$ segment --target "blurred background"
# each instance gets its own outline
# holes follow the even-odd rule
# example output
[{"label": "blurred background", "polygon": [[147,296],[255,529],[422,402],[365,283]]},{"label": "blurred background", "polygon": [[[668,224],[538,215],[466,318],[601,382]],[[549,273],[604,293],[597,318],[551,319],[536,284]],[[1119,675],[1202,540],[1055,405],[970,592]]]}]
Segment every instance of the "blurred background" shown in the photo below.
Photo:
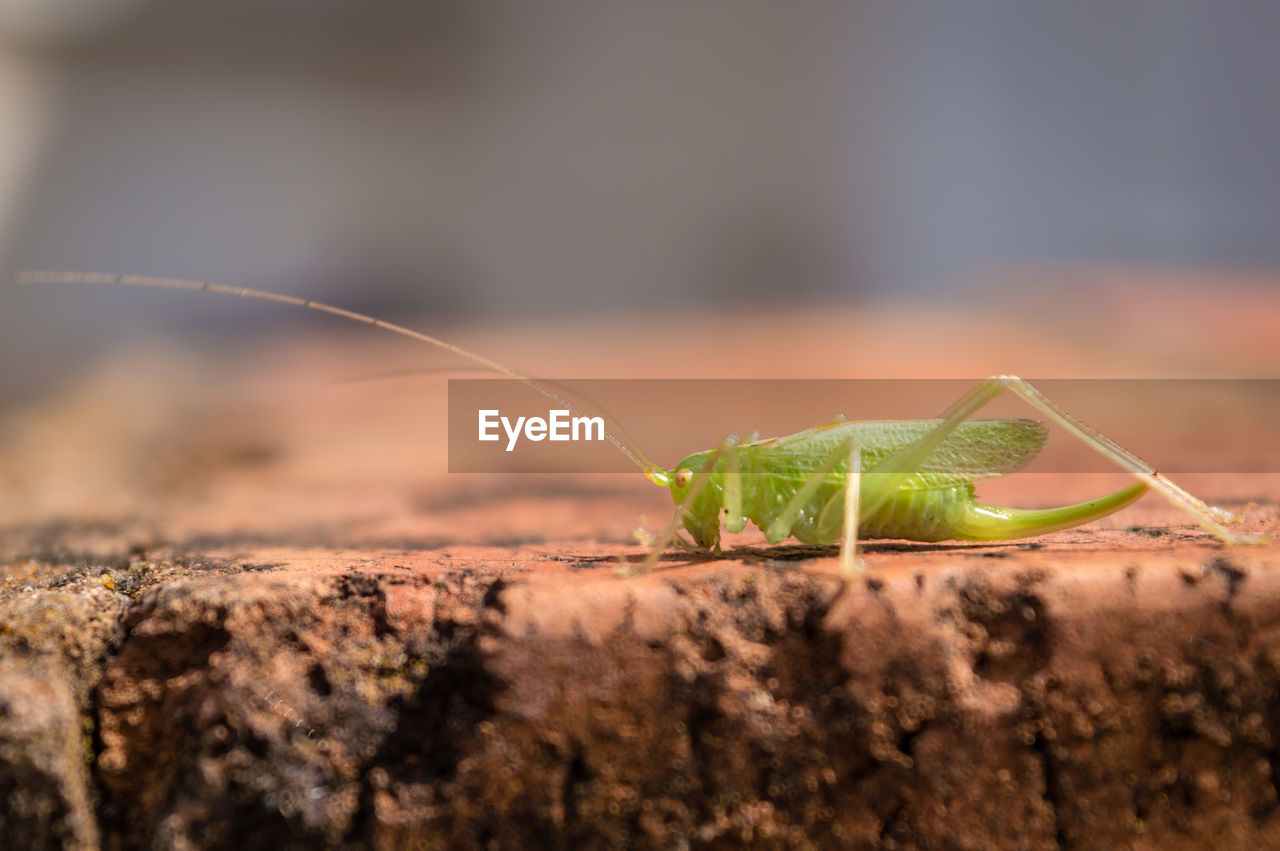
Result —
[{"label": "blurred background", "polygon": [[[28,266],[165,275],[288,291],[395,318],[426,314],[443,322],[614,316],[645,319],[753,308],[847,306],[887,301],[995,315],[1016,309],[1140,313],[1144,297],[1107,305],[1110,284],[1086,270],[1128,268],[1187,276],[1193,288],[1218,275],[1266,291],[1280,262],[1280,50],[1280,6],[1268,0],[1090,0],[1069,4],[1027,4],[1019,0],[657,3],[229,0],[217,4],[150,0],[0,0],[0,273]],[[29,394],[62,370],[155,328],[191,339],[299,319],[232,300],[74,292],[24,291],[0,288],[0,394]]]}]

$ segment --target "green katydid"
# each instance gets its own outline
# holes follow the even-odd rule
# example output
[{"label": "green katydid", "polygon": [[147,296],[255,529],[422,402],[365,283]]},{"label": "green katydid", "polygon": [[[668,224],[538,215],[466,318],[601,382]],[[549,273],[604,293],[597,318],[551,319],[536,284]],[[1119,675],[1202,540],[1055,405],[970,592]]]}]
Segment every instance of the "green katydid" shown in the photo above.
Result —
[{"label": "green katydid", "polygon": [[[731,439],[716,449],[690,455],[671,472],[659,470],[649,476],[672,489],[684,526],[704,548],[718,547],[721,515],[725,529],[737,533],[751,520],[773,544],[792,536],[808,544],[842,543],[841,560],[846,576],[861,571],[854,558],[859,537],[936,541],[945,540],[992,541],[1030,537],[1077,526],[1119,511],[1153,488],[1223,542],[1231,544],[1263,544],[1271,538],[1235,532],[1224,526],[1241,519],[1227,511],[1204,503],[1122,447],[1074,418],[1021,378],[1003,375],[984,379],[934,420],[835,422],[784,437],[735,445]],[[1048,435],[1042,423],[1026,419],[969,420],[979,408],[1007,389],[1138,479],[1136,483],[1094,500],[1050,509],[1026,510],[979,504],[974,497],[974,481],[1020,470],[1037,455]],[[659,539],[666,541],[674,532],[674,521]]]},{"label": "green katydid", "polygon": [[[1120,510],[1152,488],[1220,540],[1229,544],[1267,544],[1271,536],[1244,534],[1226,528],[1241,518],[1196,498],[1119,445],[1075,419],[1022,379],[1001,375],[983,380],[933,420],[834,422],[779,438],[740,442],[728,437],[715,449],[692,454],[669,470],[653,463],[606,430],[605,437],[655,483],[669,489],[677,508],[666,528],[655,539],[644,566],[650,569],[683,525],[701,548],[718,551],[721,526],[737,533],[751,520],[773,545],[791,537],[810,544],[841,544],[842,573],[848,578],[862,573],[856,554],[859,538],[895,538],[919,541],[961,540],[990,541],[1024,538],[1078,526]],[[975,500],[974,482],[1019,470],[1037,455],[1048,436],[1044,425],[1031,419],[970,419],[980,408],[1007,389],[1136,478],[1138,482],[1095,500],[1056,508],[1033,510],[982,505]],[[20,274],[19,283],[94,283],[206,291],[295,305],[359,321],[442,348],[531,387],[576,414],[582,413],[557,393],[506,366],[438,338],[342,308],[282,294],[210,283],[144,276],[30,271]]]}]

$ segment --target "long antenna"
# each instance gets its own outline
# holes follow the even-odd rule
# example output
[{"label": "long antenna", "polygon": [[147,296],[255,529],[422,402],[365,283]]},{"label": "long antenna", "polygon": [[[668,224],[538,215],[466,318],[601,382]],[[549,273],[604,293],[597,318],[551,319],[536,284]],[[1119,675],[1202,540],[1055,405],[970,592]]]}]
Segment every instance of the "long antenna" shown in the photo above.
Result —
[{"label": "long antenna", "polygon": [[[197,281],[149,276],[33,270],[22,270],[17,277],[18,284],[100,284],[162,288],[215,293],[294,305],[354,320],[440,347],[526,385],[580,417],[587,415],[556,393],[525,376],[502,364],[456,345],[423,333],[346,309],[307,299],[272,292]],[[662,468],[648,460],[639,449],[632,451],[606,429],[603,435],[653,481],[661,479]]]}]

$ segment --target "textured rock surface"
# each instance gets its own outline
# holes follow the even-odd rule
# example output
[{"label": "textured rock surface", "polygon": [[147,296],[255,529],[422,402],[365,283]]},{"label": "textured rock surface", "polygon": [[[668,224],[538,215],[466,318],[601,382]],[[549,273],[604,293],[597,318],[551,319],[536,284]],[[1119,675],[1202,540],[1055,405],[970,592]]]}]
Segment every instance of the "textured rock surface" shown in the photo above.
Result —
[{"label": "textured rock surface", "polygon": [[[806,571],[807,558],[779,566],[758,559],[680,567],[636,580],[529,556],[525,572],[457,568],[441,552],[388,555],[356,565],[339,553],[299,551],[304,567],[193,563],[130,599],[92,695],[77,713],[72,672],[52,654],[8,661],[4,666],[3,759],[11,790],[8,825],[37,847],[92,846],[91,795],[109,846],[224,847],[240,844],[519,845],[532,841],[664,846],[703,841],[889,845],[1007,844],[1028,847],[1202,847],[1218,839],[1240,848],[1280,844],[1274,765],[1280,749],[1280,562],[1273,553],[1221,554],[1208,544],[1141,552],[1142,565],[1113,571],[1097,555],[1128,544],[1132,533],[1114,533],[1109,547],[935,553],[924,567],[895,552],[873,582],[848,586]],[[147,569],[142,559],[115,575],[127,578]]]},{"label": "textured rock surface", "polygon": [[0,661],[0,797],[6,804],[0,815],[0,834],[8,848],[91,848],[97,846],[96,820],[92,808],[87,760],[86,721],[73,696],[69,675],[58,657],[14,655]]},{"label": "textured rock surface", "polygon": [[[0,557],[0,827],[7,847],[703,847],[1280,847],[1280,552],[1275,548],[1225,550],[1152,497],[1110,521],[1020,544],[870,546],[868,581],[842,585],[832,548],[762,547],[759,535],[734,537],[722,561],[669,554],[655,574],[622,579],[611,564],[643,554],[629,534],[641,516],[666,517],[665,497],[631,478],[444,477],[438,388],[417,396],[366,390],[349,406],[309,380],[339,362],[379,364],[387,350],[350,344],[313,361],[313,346],[285,347],[259,363],[253,381],[183,390],[197,364],[166,371],[118,364],[8,416],[3,424]],[[1253,530],[1280,523],[1276,476],[1199,476],[1188,485],[1245,512]],[[1050,505],[1102,490],[1090,477],[1025,477],[1009,502]],[[957,375],[993,371],[977,357],[949,364]],[[601,337],[601,351],[626,353],[626,334]],[[595,364],[604,375],[623,369],[624,353]],[[1259,329],[1256,345],[1265,370],[1273,343]]]}]

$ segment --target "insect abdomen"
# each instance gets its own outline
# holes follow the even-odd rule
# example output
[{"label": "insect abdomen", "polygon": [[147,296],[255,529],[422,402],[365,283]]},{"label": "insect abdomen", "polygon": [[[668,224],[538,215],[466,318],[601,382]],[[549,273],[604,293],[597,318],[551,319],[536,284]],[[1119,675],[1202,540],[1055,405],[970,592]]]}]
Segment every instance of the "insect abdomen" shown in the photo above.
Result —
[{"label": "insect abdomen", "polygon": [[859,536],[867,538],[893,538],[927,542],[933,542],[954,539],[958,537],[953,527],[955,518],[973,503],[973,489],[971,485],[958,485],[948,488],[916,489],[899,489],[886,504],[859,524]]}]

